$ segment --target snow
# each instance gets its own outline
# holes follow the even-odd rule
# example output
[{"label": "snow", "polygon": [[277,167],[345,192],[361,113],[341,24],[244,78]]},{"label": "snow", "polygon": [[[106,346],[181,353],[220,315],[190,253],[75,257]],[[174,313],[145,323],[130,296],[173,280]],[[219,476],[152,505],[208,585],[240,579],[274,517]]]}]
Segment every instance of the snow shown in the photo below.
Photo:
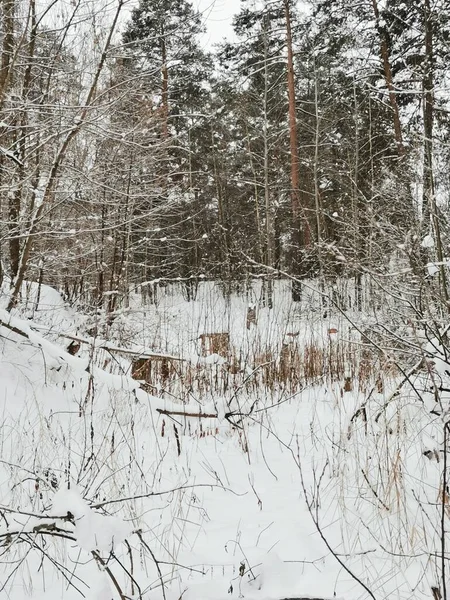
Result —
[{"label": "snow", "polygon": [[99,550],[109,551],[114,550],[117,545],[121,543],[131,534],[132,528],[122,520],[117,518],[100,514],[90,509],[87,503],[83,500],[79,491],[74,489],[68,489],[64,488],[57,491],[53,496],[52,507],[53,513],[60,515],[66,515],[70,512],[74,517],[75,527],[75,535],[78,546],[83,549],[88,551]]},{"label": "snow", "polygon": [[434,248],[434,241],[433,236],[428,234],[428,235],[425,236],[421,243],[421,246],[424,248]]},{"label": "snow", "polygon": [[1,146],[0,147],[0,153],[2,154],[14,162],[19,165],[23,165],[22,161],[18,158],[14,152],[8,149]]},{"label": "snow", "polygon": [[[169,382],[150,392],[130,377],[130,357],[84,343],[76,357],[69,354],[58,332],[75,332],[88,342],[89,319],[66,305],[56,290],[42,286],[39,306],[34,285],[13,315],[0,308],[0,319],[25,335],[0,327],[0,397],[2,421],[0,491],[3,519],[0,528],[0,544],[14,533],[0,572],[10,600],[70,600],[84,596],[92,600],[117,600],[119,596],[108,569],[129,598],[139,598],[138,584],[144,598],[161,598],[161,576],[167,600],[209,600],[307,598],[361,600],[369,597],[365,589],[347,572],[330,550],[379,598],[429,600],[431,586],[440,584],[434,556],[439,550],[439,494],[442,472],[442,426],[450,401],[450,392],[442,392],[438,411],[427,370],[416,369],[397,395],[398,377],[389,378],[382,366],[383,388],[368,383],[369,393],[346,364],[341,379],[323,374],[319,381],[296,388],[254,385],[255,356],[298,344],[335,351],[343,341],[357,336],[342,316],[314,308],[313,283],[300,310],[290,302],[286,284],[276,281],[272,312],[261,304],[259,287],[223,298],[218,287],[206,281],[199,286],[195,302],[183,300],[182,284],[161,290],[157,304],[139,304],[137,295],[116,319],[108,337],[109,348],[133,347],[150,352],[164,349],[171,355],[188,359]],[[205,332],[229,332],[231,352],[240,351],[243,371],[226,390],[214,387],[229,367],[229,361],[218,353],[202,356],[198,337]],[[450,367],[439,339],[422,339],[423,352],[443,388],[450,388]],[[217,414],[217,418],[190,418],[162,414],[157,410]],[[59,527],[67,539],[35,533],[41,525]],[[246,319],[248,305],[258,307],[257,324],[247,330]],[[339,282],[335,293],[352,295],[344,282]],[[345,389],[344,374],[352,380],[352,390]],[[22,566],[12,572],[12,561]],[[46,556],[58,561],[59,569]]]},{"label": "snow", "polygon": [[211,364],[222,365],[226,363],[226,359],[218,354],[217,353],[213,353],[205,357],[198,357],[196,361],[200,364]]},{"label": "snow", "polygon": [[431,262],[426,264],[428,275],[431,277],[438,273],[439,271],[439,266],[435,263]]}]

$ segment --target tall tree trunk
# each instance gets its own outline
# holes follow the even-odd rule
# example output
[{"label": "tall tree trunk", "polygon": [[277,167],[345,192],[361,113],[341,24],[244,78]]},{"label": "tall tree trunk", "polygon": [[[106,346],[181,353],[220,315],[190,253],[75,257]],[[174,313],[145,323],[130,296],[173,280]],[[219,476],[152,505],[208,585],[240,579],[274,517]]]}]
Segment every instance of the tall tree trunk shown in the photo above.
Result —
[{"label": "tall tree trunk", "polygon": [[213,128],[211,126],[211,141],[213,157],[214,180],[218,204],[218,221],[220,245],[219,247],[220,263],[219,270],[224,281],[229,285],[231,272],[230,246],[227,209],[222,188],[221,175],[219,172],[219,162],[217,158]]},{"label": "tall tree trunk", "polygon": [[[2,0],[3,39],[0,70],[0,96],[3,102],[6,90],[12,79],[11,71],[14,47],[14,22],[15,0]],[[18,233],[17,229],[18,217],[20,211],[17,209],[18,191],[15,190],[10,192],[8,199],[8,218],[10,238],[9,246],[10,262],[10,269],[14,277],[17,274],[19,262],[20,250]],[[10,137],[7,132],[2,132],[2,145],[7,146],[11,141]],[[2,156],[0,160],[0,179],[3,180],[5,158]]]},{"label": "tall tree trunk", "polygon": [[163,29],[161,37],[161,57],[162,65],[161,69],[162,81],[162,112],[163,118],[162,129],[163,139],[167,140],[169,135],[168,130],[169,101],[169,81],[167,61],[167,49],[164,31]]},{"label": "tall tree trunk", "polygon": [[249,160],[253,178],[254,201],[255,209],[255,225],[258,233],[257,237],[258,241],[256,249],[256,260],[261,263],[264,261],[264,235],[262,230],[260,212],[260,208],[259,183],[257,169],[255,166],[253,155],[253,149],[251,145],[250,136],[248,125],[248,118],[244,111],[243,119],[246,130],[246,138]]},{"label": "tall tree trunk", "polygon": [[[291,172],[291,198],[293,219],[295,228],[301,231],[301,216],[302,211],[300,195],[299,176],[299,158],[297,129],[295,83],[294,74],[291,23],[289,5],[289,0],[285,0],[285,9],[287,44],[287,73],[288,95],[289,117]],[[309,228],[305,226],[304,239],[305,245],[309,245]]]},{"label": "tall tree trunk", "polygon": [[423,122],[424,134],[423,177],[423,202],[422,211],[424,227],[428,228],[427,223],[431,215],[433,221],[434,213],[433,207],[434,199],[433,160],[433,116],[434,102],[433,79],[433,33],[431,19],[431,13],[429,0],[424,0],[424,19],[425,47],[424,70],[422,86],[423,96]]},{"label": "tall tree trunk", "polygon": [[293,222],[294,252],[295,256],[293,262],[293,274],[297,280],[293,283],[292,296],[294,301],[299,301],[301,297],[300,289],[298,279],[301,274],[299,259],[300,249],[302,245],[306,247],[310,245],[311,237],[310,229],[308,220],[305,214],[305,207],[302,207],[300,190],[299,169],[299,157],[297,127],[295,86],[293,56],[291,19],[289,5],[289,0],[284,0],[286,27],[287,55],[287,74],[289,117],[290,147],[291,173],[291,198]]},{"label": "tall tree trunk", "polygon": [[392,71],[389,56],[389,52],[388,41],[385,26],[380,25],[380,15],[377,0],[372,0],[373,9],[376,22],[376,26],[380,37],[380,47],[386,86],[388,90],[390,103],[393,111],[393,118],[395,137],[396,142],[399,155],[403,156],[405,152],[403,141],[399,111],[395,89],[393,83]]},{"label": "tall tree trunk", "polygon": [[[269,175],[268,121],[268,48],[267,29],[268,25],[266,16],[263,21],[264,25],[264,92],[263,99],[264,121],[263,141],[264,147],[264,188],[265,210],[266,232],[266,265],[273,268],[274,246],[273,221],[272,208],[270,196]],[[265,296],[265,303],[270,310],[273,306],[273,282],[269,269],[267,275],[267,286]]]},{"label": "tall tree trunk", "polygon": [[9,236],[10,270],[13,278],[17,276],[19,268],[20,258],[20,236],[19,225],[21,202],[22,189],[19,181],[18,188],[10,192],[8,203]]},{"label": "tall tree trunk", "polygon": [[10,193],[8,210],[9,216],[9,231],[10,239],[9,243],[11,272],[13,277],[17,277],[20,260],[21,245],[20,240],[21,226],[20,222],[23,202],[23,182],[25,181],[27,168],[26,161],[26,150],[29,118],[27,104],[31,86],[32,68],[35,51],[37,31],[37,24],[35,0],[29,0],[30,20],[31,29],[28,44],[27,61],[22,87],[22,101],[23,107],[17,119],[17,124],[16,145],[19,151],[20,162],[16,176],[16,183],[14,191]]},{"label": "tall tree trunk", "polygon": [[326,305],[328,301],[325,293],[325,279],[324,264],[322,252],[322,241],[324,225],[323,220],[323,211],[321,198],[319,174],[319,156],[321,132],[321,116],[319,108],[320,95],[319,82],[319,75],[317,71],[315,61],[313,55],[314,67],[314,107],[315,125],[314,148],[314,163],[313,167],[314,187],[315,213],[315,231],[317,243],[317,257],[319,278],[320,300],[323,305]]},{"label": "tall tree trunk", "polygon": [[354,116],[354,129],[355,133],[354,144],[354,156],[349,158],[349,165],[354,158],[354,171],[352,175],[352,224],[353,236],[352,244],[354,255],[355,270],[354,274],[355,280],[355,295],[354,300],[355,306],[360,312],[362,309],[362,296],[363,294],[361,270],[358,263],[363,260],[363,240],[360,228],[360,217],[359,186],[360,148],[359,123],[359,109],[356,84],[354,79],[353,86]]},{"label": "tall tree trunk", "polygon": [[15,0],[2,0],[3,39],[0,72],[0,98],[3,100],[6,88],[10,80],[14,46],[14,22]]},{"label": "tall tree trunk", "polygon": [[441,291],[448,310],[450,311],[446,271],[439,219],[437,209],[434,183],[433,162],[433,140],[434,118],[434,66],[433,33],[433,16],[429,0],[424,0],[424,31],[425,51],[423,85],[423,111],[424,133],[424,155],[423,178],[423,207],[422,211],[424,232],[428,229],[428,222],[430,218],[436,249],[436,255],[439,265]]}]

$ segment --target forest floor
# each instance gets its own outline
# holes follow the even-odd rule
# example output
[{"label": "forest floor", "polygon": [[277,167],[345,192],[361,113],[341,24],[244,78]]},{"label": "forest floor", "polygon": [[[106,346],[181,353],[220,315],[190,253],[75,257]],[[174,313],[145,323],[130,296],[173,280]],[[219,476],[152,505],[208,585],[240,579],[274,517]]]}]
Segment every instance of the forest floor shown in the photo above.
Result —
[{"label": "forest floor", "polygon": [[[306,296],[301,305],[290,302],[288,283],[277,282],[272,310],[262,307],[256,289],[225,298],[217,284],[203,283],[195,300],[187,302],[177,286],[161,290],[155,304],[142,305],[140,296],[132,296],[129,308],[117,314],[107,331],[98,316],[86,315],[66,305],[55,289],[31,286],[12,316],[0,307],[0,596],[11,600],[134,599],[197,600],[280,600],[285,598],[362,599],[433,599],[432,588],[439,588],[450,506],[442,487],[442,418],[430,415],[434,400],[427,396],[426,373],[415,373],[414,383],[402,384],[405,375],[366,350],[361,335],[371,320],[353,311],[335,312]],[[138,382],[132,359],[144,352],[160,353],[145,370],[145,383]],[[73,337],[82,341],[78,352],[68,349]]]}]

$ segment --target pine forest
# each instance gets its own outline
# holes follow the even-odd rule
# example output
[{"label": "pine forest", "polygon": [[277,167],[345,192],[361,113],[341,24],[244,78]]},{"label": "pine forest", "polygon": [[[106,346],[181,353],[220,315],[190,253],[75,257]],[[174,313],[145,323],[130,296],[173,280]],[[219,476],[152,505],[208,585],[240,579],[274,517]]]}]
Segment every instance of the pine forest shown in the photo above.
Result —
[{"label": "pine forest", "polygon": [[450,600],[450,3],[446,0],[0,0],[0,598],[15,600]]}]

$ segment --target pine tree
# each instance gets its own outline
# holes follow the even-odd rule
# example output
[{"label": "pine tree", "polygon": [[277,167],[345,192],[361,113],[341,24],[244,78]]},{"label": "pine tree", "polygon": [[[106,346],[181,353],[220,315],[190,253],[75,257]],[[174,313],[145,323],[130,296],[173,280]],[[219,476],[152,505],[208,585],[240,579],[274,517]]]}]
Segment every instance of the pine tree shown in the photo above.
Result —
[{"label": "pine tree", "polygon": [[167,148],[165,159],[159,161],[159,171],[161,179],[160,198],[162,212],[159,226],[170,234],[164,236],[159,248],[159,255],[150,261],[155,265],[154,276],[183,276],[187,281],[201,270],[199,255],[199,239],[203,239],[194,216],[203,210],[203,193],[207,178],[202,163],[202,148],[204,143],[209,97],[208,80],[211,70],[211,59],[202,49],[198,39],[202,29],[200,14],[194,10],[191,3],[185,0],[142,0],[134,10],[123,38],[128,50],[129,60],[135,63],[135,68],[147,81],[147,98],[153,110],[161,119],[161,139]]},{"label": "pine tree", "polygon": [[185,126],[177,118],[197,106],[204,93],[204,83],[207,77],[209,66],[208,58],[199,45],[198,37],[202,30],[200,14],[194,10],[191,3],[186,0],[141,0],[138,7],[134,9],[129,23],[124,35],[124,43],[128,45],[133,54],[141,57],[143,70],[151,82],[154,96],[163,116],[163,133],[166,137],[172,128],[177,132]]},{"label": "pine tree", "polygon": [[[282,228],[289,230],[292,224],[292,218],[286,219],[289,202],[289,138],[287,131],[288,100],[286,82],[286,72],[284,6],[266,2],[257,6],[247,1],[234,19],[234,28],[238,42],[223,45],[219,52],[222,80],[227,81],[228,97],[225,110],[233,117],[232,138],[230,142],[230,161],[239,185],[231,196],[233,207],[230,211],[234,238],[245,248],[245,253],[257,264],[264,264],[269,267],[280,266],[285,253],[281,249],[281,239],[285,237]],[[271,305],[270,278],[265,300]],[[231,94],[233,101],[228,100]]]},{"label": "pine tree", "polygon": [[417,216],[412,198],[412,180],[413,154],[409,151],[411,140],[397,87],[397,71],[383,15],[377,3],[337,2],[322,0],[316,4],[310,24],[309,48],[304,48],[305,56],[314,58],[314,72],[320,88],[323,140],[319,156],[322,185],[320,192],[324,209],[326,235],[330,243],[337,245],[347,259],[346,263],[358,280],[362,269],[386,270],[388,262],[397,251],[396,246],[404,243],[409,230],[414,227]]}]

